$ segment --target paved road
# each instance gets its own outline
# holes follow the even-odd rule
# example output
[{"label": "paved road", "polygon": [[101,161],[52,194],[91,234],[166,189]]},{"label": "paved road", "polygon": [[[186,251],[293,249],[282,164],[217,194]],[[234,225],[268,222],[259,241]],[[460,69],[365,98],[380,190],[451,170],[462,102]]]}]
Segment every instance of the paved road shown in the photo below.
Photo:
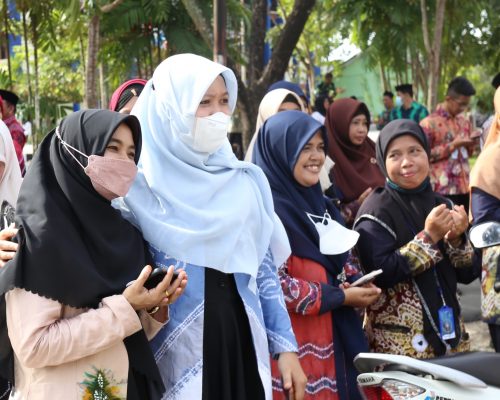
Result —
[{"label": "paved road", "polygon": [[471,340],[471,351],[494,351],[492,347],[489,332],[486,324],[480,320],[480,285],[479,278],[472,283],[468,285],[459,285],[459,289],[462,294],[460,301],[462,307],[462,311],[466,325],[466,329],[470,336]]},{"label": "paved road", "polygon": [[459,289],[461,293],[460,303],[462,308],[462,314],[464,318],[465,322],[469,322],[476,321],[480,319],[480,285],[479,278],[472,283],[468,285],[463,285],[459,284]]}]

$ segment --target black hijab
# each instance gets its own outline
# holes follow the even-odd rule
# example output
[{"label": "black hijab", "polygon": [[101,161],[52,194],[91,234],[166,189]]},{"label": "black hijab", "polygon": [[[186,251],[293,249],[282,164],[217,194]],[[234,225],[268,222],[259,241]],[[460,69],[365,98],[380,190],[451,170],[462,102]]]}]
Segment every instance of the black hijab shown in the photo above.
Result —
[{"label": "black hijab", "polygon": [[[404,119],[400,119],[389,122],[382,130],[376,144],[376,152],[377,162],[387,180],[385,187],[376,189],[363,203],[358,211],[356,223],[366,215],[371,215],[382,221],[392,229],[396,235],[395,251],[413,239],[416,234],[424,229],[426,217],[433,208],[441,204],[445,204],[450,208],[450,201],[432,191],[428,176],[416,189],[407,190],[398,186],[389,179],[385,164],[388,147],[393,140],[401,136],[409,135],[415,138],[423,147],[429,157],[430,151],[426,135],[418,124],[412,120]],[[452,348],[457,346],[461,336],[459,321],[460,308],[456,297],[457,279],[455,270],[444,251],[444,244],[441,240],[438,244],[444,257],[435,267],[427,270],[413,278],[434,321],[434,326],[439,329],[438,310],[443,304],[439,292],[436,276],[442,289],[446,304],[454,309],[456,338],[446,341]],[[438,355],[445,354],[446,348],[433,326],[425,309],[423,309],[424,321],[424,336]]]},{"label": "black hijab", "polygon": [[[76,308],[97,308],[104,297],[122,293],[127,283],[137,277],[143,267],[150,261],[146,246],[139,231],[121,217],[120,212],[114,209],[109,202],[95,191],[89,178],[56,136],[54,129],[44,139],[33,159],[20,191],[16,209],[16,224],[19,229],[18,238],[20,245],[15,258],[0,270],[0,294],[4,293],[14,287],[21,288]],[[135,163],[139,158],[141,147],[141,132],[139,122],[136,117],[105,110],[87,110],[71,114],[62,121],[59,128],[62,139],[86,155],[103,155],[115,130],[123,123],[131,129],[136,148]],[[164,388],[144,331],[142,330],[124,340],[130,362],[127,399],[141,399],[143,393],[149,392],[152,399],[159,398]],[[86,158],[72,151],[83,165],[87,165]],[[6,377],[13,380],[12,370],[8,370]],[[1,318],[6,319],[3,311]]]}]

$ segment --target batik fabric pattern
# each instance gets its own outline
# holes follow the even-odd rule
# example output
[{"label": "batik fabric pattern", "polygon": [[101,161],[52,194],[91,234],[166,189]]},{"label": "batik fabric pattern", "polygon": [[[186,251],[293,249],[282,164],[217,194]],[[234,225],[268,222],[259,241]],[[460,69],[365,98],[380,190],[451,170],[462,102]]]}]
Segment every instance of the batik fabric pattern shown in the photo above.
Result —
[{"label": "batik fabric pattern", "polygon": [[470,168],[469,167],[469,158],[472,154],[469,149],[462,147],[452,150],[451,143],[457,138],[469,139],[471,134],[471,125],[468,119],[462,114],[452,117],[444,108],[443,104],[439,104],[436,110],[421,122],[420,124],[428,138],[431,151],[430,159],[431,173],[431,183],[434,191],[443,195],[468,194]]},{"label": "batik fabric pattern", "polygon": [[500,246],[495,246],[483,249],[482,261],[481,294],[482,298],[481,305],[482,318],[486,323],[491,324],[500,325],[500,293],[495,292],[494,285],[497,280],[500,254]]},{"label": "batik fabric pattern", "polygon": [[[344,379],[336,376],[333,324],[332,318],[335,318],[335,308],[342,306],[345,298],[342,289],[330,287],[328,291],[324,290],[328,280],[326,270],[318,262],[292,255],[286,263],[279,268],[279,275],[287,308],[289,312],[293,328],[299,347],[299,359],[302,367],[306,372],[307,380],[305,399],[325,400],[329,399],[334,400],[339,398],[337,379]],[[360,275],[357,260],[354,256],[350,256],[339,279],[351,281]],[[273,398],[276,400],[285,398],[277,364],[274,360],[272,364],[273,384]],[[331,296],[328,300],[334,311],[323,310],[322,303],[326,301],[325,296]]]},{"label": "batik fabric pattern", "polygon": [[[369,341],[371,351],[383,353],[398,354],[423,359],[437,357],[433,349],[424,337],[423,306],[415,284],[412,280],[398,283],[394,287],[382,290],[380,298],[373,304],[366,309],[365,328]],[[399,253],[408,260],[413,276],[433,267],[442,259],[443,255],[437,245],[432,243],[431,238],[422,230],[414,239],[399,249]],[[453,262],[465,259],[471,255],[470,243],[466,242],[459,249],[453,249],[455,258],[451,260],[455,267],[460,267]],[[459,352],[468,351],[470,346],[467,334],[463,334],[461,342],[451,352]],[[466,332],[461,318],[460,323],[461,332]]]},{"label": "batik fabric pattern", "polygon": [[14,145],[19,164],[23,177],[26,171],[24,158],[23,151],[24,146],[26,142],[26,137],[22,126],[15,117],[16,116],[12,116],[3,120],[9,129]]}]

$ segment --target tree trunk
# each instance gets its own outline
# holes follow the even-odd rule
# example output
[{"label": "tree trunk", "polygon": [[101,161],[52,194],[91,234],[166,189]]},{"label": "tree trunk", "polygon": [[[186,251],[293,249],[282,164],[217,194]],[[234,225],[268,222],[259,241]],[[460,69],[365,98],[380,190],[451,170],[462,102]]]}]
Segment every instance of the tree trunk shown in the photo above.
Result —
[{"label": "tree trunk", "polygon": [[100,15],[97,13],[89,20],[88,33],[87,60],[85,86],[85,99],[84,104],[85,108],[97,108],[98,104],[96,91],[97,59],[99,48]]},{"label": "tree trunk", "polygon": [[38,48],[38,41],[37,20],[36,14],[33,14],[31,22],[32,24],[32,39],[34,59],[34,75],[35,79],[34,92],[34,102],[35,114],[34,119],[33,130],[32,134],[34,138],[34,147],[33,151],[35,152],[38,145],[38,141],[37,136],[40,132],[41,120],[40,106],[39,87],[39,81]]},{"label": "tree trunk", "polygon": [[387,80],[384,66],[381,60],[379,60],[379,64],[380,74],[382,86],[384,88],[384,92],[386,90],[389,90],[389,88]]},{"label": "tree trunk", "polygon": [[110,3],[99,7],[99,10],[95,10],[94,13],[89,22],[88,31],[88,36],[87,59],[85,73],[85,95],[84,106],[87,108],[97,108],[98,104],[97,85],[97,63],[100,41],[100,13],[109,13],[119,6],[125,0],[115,0]]},{"label": "tree trunk", "polygon": [[213,60],[223,65],[227,64],[226,38],[227,24],[227,9],[225,0],[213,0],[213,27],[214,37],[213,56]]},{"label": "tree trunk", "polygon": [[153,60],[153,51],[151,41],[152,40],[148,41],[148,49],[147,47],[148,53],[149,63],[150,67],[148,79],[152,76],[155,68]]},{"label": "tree trunk", "polygon": [[212,30],[205,18],[198,4],[197,0],[181,0],[183,5],[200,35],[209,48],[213,48],[213,35],[209,34],[213,31]]},{"label": "tree trunk", "polygon": [[141,63],[141,59],[137,55],[136,61],[138,72],[138,77],[140,78],[144,78],[144,75],[142,71]]},{"label": "tree trunk", "polygon": [[158,54],[157,61],[157,65],[159,65],[162,61],[161,47],[160,36],[160,30],[161,29],[157,28],[157,37],[156,46]]},{"label": "tree trunk", "polygon": [[3,0],[4,21],[5,31],[7,50],[7,62],[8,68],[9,84],[9,88],[7,89],[12,89],[12,71],[10,55],[9,27],[8,8],[7,0]]},{"label": "tree trunk", "polygon": [[[243,142],[244,150],[247,147],[253,135],[259,104],[269,85],[282,78],[288,67],[289,60],[317,0],[295,0],[292,12],[288,17],[274,48],[269,63],[264,67],[263,55],[266,32],[267,0],[254,0],[252,6],[252,19],[251,23],[252,31],[250,36],[247,75],[246,83],[242,81],[237,65],[228,55],[227,64],[234,72],[238,81],[238,106],[241,117]],[[213,48],[213,38],[210,34],[211,30],[199,8],[196,0],[181,0],[200,35],[207,44],[209,48]]]},{"label": "tree trunk", "polygon": [[[263,69],[259,54],[263,55],[264,42],[265,38],[265,23],[263,27],[264,32],[258,32],[257,27],[262,30],[262,25],[259,20],[260,14],[254,10],[252,17],[252,33],[250,41],[250,49],[251,53],[249,69],[253,69],[249,74],[249,80],[246,86],[241,88],[240,93],[242,106],[248,111],[246,115],[251,118],[243,124],[248,126],[249,130],[243,133],[243,137],[247,139],[243,143],[245,150],[253,136],[255,123],[258,113],[258,106],[269,85],[278,80],[282,79],[288,67],[289,60],[296,45],[299,40],[305,25],[313,8],[317,0],[295,0],[292,11],[289,15],[273,50],[269,63]],[[254,6],[260,7],[259,3],[264,3],[267,11],[267,0],[259,0],[254,2]],[[242,96],[245,91],[249,91],[248,95]],[[258,40],[261,44],[256,44]]]},{"label": "tree trunk", "polygon": [[436,9],[436,21],[435,25],[433,49],[434,59],[431,65],[432,70],[429,91],[429,110],[433,110],[436,108],[438,97],[439,80],[441,71],[441,65],[440,61],[441,57],[441,47],[444,23],[444,19],[446,4],[446,0],[437,0]]},{"label": "tree trunk", "polygon": [[[408,57],[408,48],[405,53],[404,62],[404,68],[405,82],[410,82],[408,71],[408,64],[409,66]],[[412,80],[413,82],[413,78],[412,76]]]},{"label": "tree trunk", "polygon": [[22,14],[23,35],[25,52],[26,69],[26,73],[28,85],[29,101],[30,106],[33,105],[33,96],[31,80],[30,67],[29,53],[28,46],[28,40],[29,36],[27,27],[26,18],[26,11],[23,7]]},{"label": "tree trunk", "polygon": [[99,70],[100,92],[100,107],[104,109],[108,109],[108,100],[109,96],[108,94],[108,90],[105,77],[106,77],[106,70],[105,66],[101,61],[99,64]]},{"label": "tree trunk", "polygon": [[85,49],[83,37],[82,33],[80,31],[79,37],[80,51],[81,63],[84,75],[83,79],[84,78],[85,80],[86,74],[86,66]]},{"label": "tree trunk", "polygon": [[429,83],[428,91],[427,106],[430,111],[434,110],[437,104],[437,93],[439,85],[441,48],[446,0],[436,0],[436,8],[434,34],[432,46],[431,46],[428,25],[428,21],[426,0],[420,0],[422,16],[422,28],[424,43],[427,52],[429,69],[428,79]]}]

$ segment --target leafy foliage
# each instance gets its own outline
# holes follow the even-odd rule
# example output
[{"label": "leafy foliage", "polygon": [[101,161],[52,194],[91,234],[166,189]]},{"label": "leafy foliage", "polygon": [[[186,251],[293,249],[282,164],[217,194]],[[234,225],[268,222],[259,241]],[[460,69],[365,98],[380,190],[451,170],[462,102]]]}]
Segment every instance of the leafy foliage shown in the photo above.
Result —
[{"label": "leafy foliage", "polygon": [[[327,70],[333,69],[329,57],[342,38],[348,38],[364,52],[372,69],[382,69],[387,86],[393,88],[395,83],[414,80],[421,92],[425,91],[427,60],[422,37],[422,24],[419,0],[317,0],[294,52],[294,59],[290,71],[301,81],[314,76],[314,67],[320,66]],[[98,59],[105,69],[105,84],[109,93],[127,78],[139,75],[148,78],[157,64],[171,53],[192,52],[211,57],[212,51],[198,30],[181,0],[124,0],[114,11],[101,14],[101,43]],[[91,16],[112,0],[16,0],[17,9],[26,16],[28,32],[28,52],[32,94],[34,82],[34,51],[36,46],[39,62],[39,102],[43,122],[42,131],[50,129],[58,115],[57,104],[82,102],[88,25]],[[470,78],[478,90],[478,104],[485,109],[491,108],[491,90],[489,82],[500,66],[500,2],[496,0],[477,0],[473,1],[447,0],[442,49],[442,67],[439,93],[443,96],[446,83],[454,76],[462,74]],[[227,0],[228,52],[238,67],[249,66],[248,49],[252,27],[252,6],[256,1]],[[28,102],[30,90],[26,68],[25,45],[18,47],[12,61],[14,85],[24,101],[25,116],[32,119],[34,103]],[[207,24],[211,26],[213,15],[213,0],[193,0],[200,9]],[[297,0],[276,0],[278,13],[285,21]],[[23,22],[9,20],[9,32],[24,36]],[[430,27],[434,21],[435,0],[426,0]],[[269,32],[266,39],[275,44],[283,26],[278,26]],[[0,71],[0,86],[7,86],[8,73],[3,67]],[[0,13],[3,17],[4,2],[0,1]],[[5,30],[4,20],[0,17],[0,28]]]}]

